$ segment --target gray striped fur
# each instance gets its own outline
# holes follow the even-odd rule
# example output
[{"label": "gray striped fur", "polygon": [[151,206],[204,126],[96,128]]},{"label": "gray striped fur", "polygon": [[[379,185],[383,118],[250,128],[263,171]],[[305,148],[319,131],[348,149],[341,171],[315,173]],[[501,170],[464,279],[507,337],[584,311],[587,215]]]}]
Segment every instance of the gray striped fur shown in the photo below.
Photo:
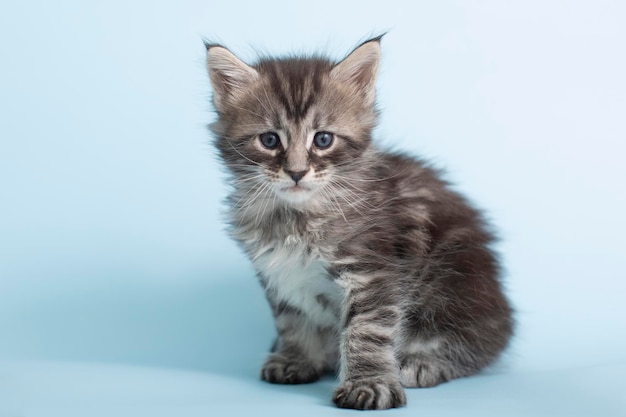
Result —
[{"label": "gray striped fur", "polygon": [[[425,163],[402,154],[381,151],[372,145],[371,134],[377,119],[374,96],[380,37],[362,44],[339,63],[320,57],[267,58],[249,66],[221,45],[207,44],[209,73],[214,89],[213,102],[219,118],[212,126],[217,149],[230,174],[232,191],[228,198],[230,231],[254,264],[274,315],[278,338],[261,372],[261,378],[272,383],[296,384],[315,381],[324,373],[338,371],[340,382],[332,400],[341,408],[382,409],[403,406],[407,401],[402,387],[430,387],[454,378],[472,375],[494,361],[507,345],[512,332],[512,311],[500,287],[498,262],[491,248],[493,237],[480,213],[441,179],[439,174]],[[317,138],[320,131],[332,134],[333,142],[326,149]],[[263,133],[276,134],[263,143]]]}]

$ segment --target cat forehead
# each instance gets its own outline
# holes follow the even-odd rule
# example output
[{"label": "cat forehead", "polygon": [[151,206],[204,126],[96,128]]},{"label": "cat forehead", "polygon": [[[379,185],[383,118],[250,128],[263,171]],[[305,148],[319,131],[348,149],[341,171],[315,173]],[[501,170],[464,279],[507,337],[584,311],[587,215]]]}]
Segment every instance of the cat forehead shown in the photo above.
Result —
[{"label": "cat forehead", "polygon": [[326,60],[313,58],[293,58],[289,59],[270,59],[262,60],[257,64],[252,67],[257,70],[261,80],[264,82],[271,92],[276,93],[279,97],[288,98],[292,100],[300,100],[310,98],[312,94],[320,93],[323,88],[324,81],[329,78],[333,66],[332,62]]},{"label": "cat forehead", "polygon": [[258,71],[265,94],[271,94],[284,110],[288,119],[298,122],[303,120],[309,115],[311,108],[319,98],[319,96],[324,90],[325,81],[328,77],[333,67],[333,62],[320,58],[290,58],[286,59],[264,59],[252,67]]},{"label": "cat forehead", "polygon": [[293,78],[306,78],[317,75],[328,75],[332,69],[335,63],[326,58],[313,56],[313,57],[262,58],[253,66],[263,76],[281,75]]}]

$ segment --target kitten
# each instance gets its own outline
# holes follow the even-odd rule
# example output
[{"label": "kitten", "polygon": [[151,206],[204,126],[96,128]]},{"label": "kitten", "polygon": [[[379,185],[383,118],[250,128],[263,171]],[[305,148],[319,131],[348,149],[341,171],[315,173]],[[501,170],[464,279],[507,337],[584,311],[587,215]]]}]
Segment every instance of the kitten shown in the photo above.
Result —
[{"label": "kitten", "polygon": [[261,372],[261,379],[272,383],[295,384],[316,381],[325,372],[338,370],[340,381],[332,399],[339,408],[382,409],[403,406],[407,401],[402,387],[431,387],[449,380],[474,374],[494,361],[507,344],[512,332],[512,311],[500,287],[498,262],[490,248],[493,238],[480,213],[439,178],[438,173],[421,162],[404,155],[380,151],[372,144],[371,133],[376,123],[375,88],[381,37],[366,41],[338,63],[319,57],[263,59],[249,66],[221,45],[208,44],[208,70],[213,88],[213,103],[219,117],[211,127],[216,137],[215,144],[232,178],[232,192],[229,197],[231,233],[253,262],[273,312],[278,336]]}]

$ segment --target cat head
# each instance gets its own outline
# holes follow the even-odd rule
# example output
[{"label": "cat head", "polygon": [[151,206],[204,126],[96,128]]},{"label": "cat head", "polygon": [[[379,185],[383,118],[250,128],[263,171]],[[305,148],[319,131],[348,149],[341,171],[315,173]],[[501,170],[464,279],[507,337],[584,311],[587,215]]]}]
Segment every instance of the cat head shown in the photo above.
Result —
[{"label": "cat head", "polygon": [[324,195],[326,190],[339,183],[357,166],[359,159],[370,147],[371,131],[376,124],[377,114],[375,106],[375,82],[380,52],[380,37],[362,43],[340,62],[334,62],[320,57],[298,58],[263,59],[252,65],[246,64],[223,46],[207,43],[208,70],[213,89],[213,103],[219,117],[211,127],[216,137],[216,145],[226,165],[235,177],[236,183],[243,184],[248,188],[261,188],[284,203],[298,205]]}]

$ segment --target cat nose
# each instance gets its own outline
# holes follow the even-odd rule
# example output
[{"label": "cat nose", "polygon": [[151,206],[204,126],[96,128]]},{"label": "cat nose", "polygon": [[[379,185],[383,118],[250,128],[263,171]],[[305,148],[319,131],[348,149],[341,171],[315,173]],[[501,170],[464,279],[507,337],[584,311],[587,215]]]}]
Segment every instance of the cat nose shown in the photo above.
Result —
[{"label": "cat nose", "polygon": [[286,170],[287,174],[293,179],[296,184],[297,185],[300,180],[305,176],[308,171],[309,170],[298,171],[294,171]]}]

